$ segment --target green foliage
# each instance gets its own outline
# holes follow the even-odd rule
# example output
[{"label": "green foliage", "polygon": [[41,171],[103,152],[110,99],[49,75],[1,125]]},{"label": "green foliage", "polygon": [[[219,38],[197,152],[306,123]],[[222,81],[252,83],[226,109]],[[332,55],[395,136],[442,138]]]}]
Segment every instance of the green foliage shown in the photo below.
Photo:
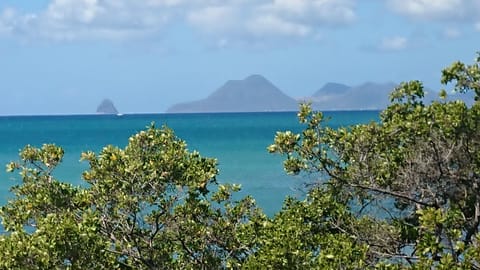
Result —
[{"label": "green foliage", "polygon": [[[422,100],[424,94],[423,85],[418,80],[399,85],[391,94],[391,105],[381,113],[381,121],[346,128],[332,129],[325,126],[322,114],[313,112],[309,105],[302,105],[298,114],[300,123],[305,124],[305,129],[299,135],[288,131],[277,133],[274,143],[268,150],[286,156],[285,171],[295,174],[306,172],[316,174],[320,184],[328,186],[340,201],[349,206],[351,213],[358,217],[350,227],[342,228],[345,234],[359,237],[355,238],[357,245],[367,245],[367,264],[372,265],[379,262],[381,267],[394,266],[405,267],[409,265],[414,268],[423,269],[432,267],[445,269],[479,267],[480,257],[471,256],[477,248],[476,236],[480,225],[480,103],[467,107],[463,101],[435,101],[427,105]],[[460,92],[475,91],[478,97],[480,86],[479,58],[474,65],[454,64],[443,71],[442,83],[455,82],[455,89]],[[370,225],[360,226],[361,220],[369,216]],[[383,235],[382,239],[376,238],[375,235]]]},{"label": "green foliage", "polygon": [[[269,152],[285,155],[284,168],[290,174],[312,174],[319,180],[310,185],[305,200],[286,198],[282,210],[270,219],[258,209],[253,198],[232,199],[232,194],[241,188],[237,185],[219,185],[216,181],[217,161],[188,150],[185,142],[177,138],[171,129],[151,126],[130,138],[125,149],[107,145],[100,153],[84,152],[81,159],[89,163],[89,169],[82,174],[86,184],[78,187],[56,180],[51,173],[62,162],[63,150],[56,145],[26,146],[20,153],[20,161],[7,164],[7,172],[20,172],[21,182],[12,188],[13,199],[0,209],[0,215],[5,231],[0,237],[0,269],[480,269],[480,102],[476,102],[470,107],[459,101],[446,101],[446,90],[440,93],[442,99],[428,104],[423,103],[424,91],[421,81],[401,83],[392,93],[390,106],[382,112],[380,121],[335,129],[326,126],[323,114],[312,110],[309,104],[301,104],[298,116],[305,129],[299,134],[288,131],[277,133]],[[475,91],[477,101],[480,93],[480,55],[472,66],[458,62],[443,71],[442,83],[453,83],[456,92]]]},{"label": "green foliage", "polygon": [[468,65],[458,61],[454,63],[449,67],[442,71],[442,76],[441,83],[445,84],[453,82],[455,83],[455,90],[459,92],[474,91],[476,95],[474,100],[478,100],[480,96],[480,52],[478,52],[474,64]]},{"label": "green foliage", "polygon": [[[178,139],[170,129],[151,127],[131,137],[125,149],[109,146],[105,147],[98,155],[92,152],[82,153],[82,159],[89,162],[90,168],[83,175],[88,187],[74,187],[53,178],[52,171],[62,161],[63,149],[53,145],[45,145],[41,148],[27,146],[20,152],[21,162],[7,164],[7,171],[20,171],[22,183],[11,189],[15,196],[0,212],[6,233],[0,237],[0,269],[7,269],[112,269],[116,268],[151,269],[190,269],[239,268],[253,245],[247,236],[253,229],[251,220],[264,218],[263,214],[256,208],[254,200],[250,196],[234,202],[231,198],[232,193],[239,190],[239,185],[217,185],[215,179],[217,173],[216,160],[202,157],[196,152],[188,152],[185,142]],[[210,193],[209,188],[217,186],[217,192]]]},{"label": "green foliage", "polygon": [[304,202],[291,198],[286,199],[283,209],[272,219],[263,223],[259,230],[259,237],[258,246],[255,253],[250,256],[244,267],[250,269],[364,269],[366,265],[366,245],[359,245],[353,236],[344,233],[342,227],[349,226],[352,217],[344,204],[337,203],[328,191],[319,188],[311,191],[308,197]]},{"label": "green foliage", "polygon": [[11,163],[6,166],[8,171],[20,170],[23,184],[12,187],[12,192],[16,197],[1,209],[2,222],[5,229],[8,233],[0,236],[0,269],[54,269],[58,268],[73,269],[97,268],[113,269],[118,267],[113,256],[106,252],[110,244],[98,234],[98,220],[95,214],[89,208],[88,195],[86,191],[58,181],[51,174],[55,167],[61,162],[63,155],[63,149],[54,145],[44,145],[40,148],[26,146],[20,153],[21,163]]}]

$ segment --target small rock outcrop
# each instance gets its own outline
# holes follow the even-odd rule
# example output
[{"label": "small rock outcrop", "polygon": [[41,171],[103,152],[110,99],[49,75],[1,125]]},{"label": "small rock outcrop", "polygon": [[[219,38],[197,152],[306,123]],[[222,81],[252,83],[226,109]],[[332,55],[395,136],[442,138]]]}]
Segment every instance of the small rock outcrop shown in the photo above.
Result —
[{"label": "small rock outcrop", "polygon": [[99,114],[118,114],[118,111],[111,100],[109,99],[104,99],[97,108],[96,112]]}]

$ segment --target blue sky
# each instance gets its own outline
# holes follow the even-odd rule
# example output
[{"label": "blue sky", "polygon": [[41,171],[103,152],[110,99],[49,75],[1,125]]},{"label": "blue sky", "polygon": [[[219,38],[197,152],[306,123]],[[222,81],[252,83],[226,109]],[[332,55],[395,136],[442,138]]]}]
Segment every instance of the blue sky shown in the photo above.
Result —
[{"label": "blue sky", "polygon": [[471,63],[480,47],[480,1],[476,0],[39,0],[33,1],[1,0],[0,5],[0,115],[93,113],[102,99],[107,97],[113,100],[119,110],[125,113],[162,112],[175,103],[203,98],[231,79],[242,79],[251,74],[262,74],[290,96],[301,97],[310,95],[327,82],[338,82],[354,85],[368,81],[383,82],[397,82],[415,79],[421,80],[430,88],[439,89],[440,70],[455,60]]}]

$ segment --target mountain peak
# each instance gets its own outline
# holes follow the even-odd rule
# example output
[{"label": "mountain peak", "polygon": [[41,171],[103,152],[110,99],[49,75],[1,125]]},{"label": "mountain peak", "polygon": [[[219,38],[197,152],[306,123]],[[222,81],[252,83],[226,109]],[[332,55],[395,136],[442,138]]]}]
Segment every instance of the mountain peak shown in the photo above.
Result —
[{"label": "mountain peak", "polygon": [[[368,109],[378,110],[387,107],[389,103],[389,94],[396,84],[392,83],[384,83],[366,82],[357,86],[349,87],[339,84],[327,84],[318,91],[315,94],[317,98],[313,104],[315,109],[322,110],[345,110]],[[342,90],[338,93],[338,89]],[[334,89],[336,92],[332,92]]]},{"label": "mountain peak", "polygon": [[251,75],[250,75],[244,79],[244,81],[257,82],[265,81],[269,82],[265,77],[259,74],[253,74]]},{"label": "mountain peak", "polygon": [[232,112],[277,111],[285,111],[289,110],[293,111],[297,109],[297,101],[285,94],[262,75],[256,74],[249,76],[242,80],[229,80],[222,86],[211,94],[205,99],[188,103],[179,104],[175,105],[168,109],[168,112]]},{"label": "mountain peak", "polygon": [[[258,74],[252,74],[243,79],[239,80],[228,80],[224,85],[224,86],[219,89],[226,88],[230,89],[237,88],[248,89],[257,88],[261,86],[263,87],[267,85],[268,85],[269,88],[270,86],[275,87],[270,81],[263,76]],[[216,91],[214,94],[219,91]]]},{"label": "mountain peak", "polygon": [[333,82],[327,82],[323,87],[316,91],[313,95],[313,97],[320,97],[323,95],[335,95],[342,94],[349,90],[351,87],[344,84]]}]

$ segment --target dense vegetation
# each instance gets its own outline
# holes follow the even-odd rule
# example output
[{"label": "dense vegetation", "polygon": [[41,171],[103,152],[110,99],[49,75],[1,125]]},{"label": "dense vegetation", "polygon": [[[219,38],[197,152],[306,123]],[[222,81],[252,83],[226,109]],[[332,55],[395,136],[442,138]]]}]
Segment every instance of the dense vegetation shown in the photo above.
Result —
[{"label": "dense vegetation", "polygon": [[[306,126],[301,133],[279,132],[268,151],[286,156],[284,166],[288,173],[313,175],[318,180],[308,184],[308,194],[305,200],[286,198],[282,210],[272,217],[268,217],[256,206],[253,198],[232,199],[232,193],[240,188],[235,185],[219,185],[215,179],[217,173],[216,160],[202,157],[199,153],[188,151],[184,142],[176,137],[171,129],[152,126],[130,138],[127,146],[123,149],[108,145],[100,153],[86,152],[81,156],[91,167],[82,175],[87,184],[81,187],[73,186],[53,178],[52,171],[62,162],[63,150],[54,144],[40,147],[27,146],[20,152],[20,161],[7,164],[7,171],[19,171],[23,182],[11,189],[15,198],[2,208],[0,214],[6,233],[0,236],[0,269],[333,269],[480,269],[480,102],[468,107],[464,102],[440,100],[429,104],[423,104],[424,89],[419,81],[400,84],[392,93],[390,106],[382,112],[380,121],[333,130],[326,125],[322,113],[312,111],[309,105],[302,105],[298,114],[300,122]],[[474,91],[476,100],[480,97],[480,56],[471,66],[458,62],[443,71],[442,82],[461,92]]]}]

